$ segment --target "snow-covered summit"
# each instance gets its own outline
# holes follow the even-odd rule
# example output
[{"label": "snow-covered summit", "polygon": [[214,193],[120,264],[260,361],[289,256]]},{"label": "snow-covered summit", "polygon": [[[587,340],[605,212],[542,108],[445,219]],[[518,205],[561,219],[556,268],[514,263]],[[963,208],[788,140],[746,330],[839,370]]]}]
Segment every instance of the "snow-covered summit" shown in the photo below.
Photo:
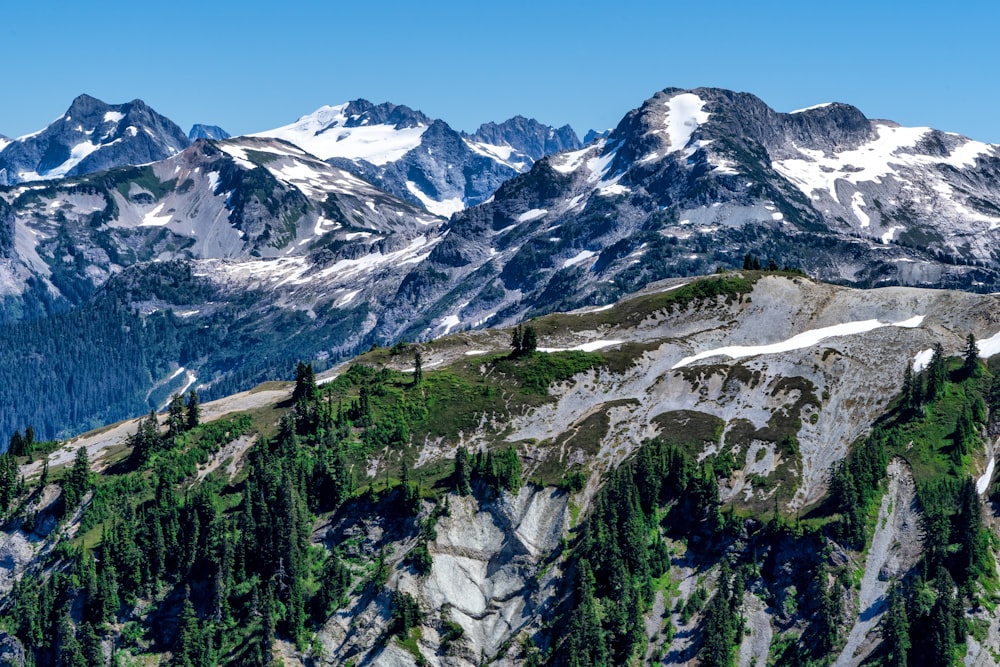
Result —
[{"label": "snow-covered summit", "polygon": [[486,200],[503,182],[528,169],[538,157],[579,144],[569,126],[558,130],[519,116],[500,124],[486,123],[473,136],[457,132],[443,120],[433,119],[407,106],[388,103],[376,104],[360,99],[333,106],[324,106],[288,125],[251,135],[283,139],[334,165],[349,170],[386,191],[423,207],[432,214],[447,216]]},{"label": "snow-covered summit", "polygon": [[183,150],[190,142],[181,129],[168,119],[158,114],[139,99],[121,105],[110,105],[88,95],[81,95],[75,99],[67,111],[45,128],[12,141],[0,150],[0,184],[78,176],[120,166],[149,163],[164,159]]}]

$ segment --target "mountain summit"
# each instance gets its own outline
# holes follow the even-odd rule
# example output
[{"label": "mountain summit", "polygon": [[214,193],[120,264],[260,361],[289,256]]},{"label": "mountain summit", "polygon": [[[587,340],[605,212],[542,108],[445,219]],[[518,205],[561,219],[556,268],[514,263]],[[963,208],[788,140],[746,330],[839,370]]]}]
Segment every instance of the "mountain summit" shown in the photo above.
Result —
[{"label": "mountain summit", "polygon": [[66,113],[41,131],[15,139],[0,152],[0,186],[22,182],[78,176],[120,166],[143,164],[162,160],[183,150],[191,142],[178,126],[137,99],[121,105],[110,105],[89,95],[81,95],[74,100]]},{"label": "mountain summit", "polygon": [[485,124],[476,135],[468,136],[455,131],[448,124],[405,106],[388,103],[376,104],[360,99],[340,105],[323,107],[292,124],[253,135],[284,139],[337,166],[353,172],[388,192],[425,208],[432,213],[446,216],[484,201],[505,181],[529,168],[538,157],[580,143],[569,126],[557,130],[528,119],[517,118],[500,125]]}]

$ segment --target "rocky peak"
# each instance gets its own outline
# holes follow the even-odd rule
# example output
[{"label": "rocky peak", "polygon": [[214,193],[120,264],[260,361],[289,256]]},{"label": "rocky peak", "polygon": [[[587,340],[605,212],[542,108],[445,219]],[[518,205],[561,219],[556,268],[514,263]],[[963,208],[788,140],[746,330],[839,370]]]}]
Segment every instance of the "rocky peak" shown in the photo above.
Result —
[{"label": "rocky peak", "polygon": [[366,125],[390,125],[397,129],[413,128],[422,125],[430,125],[432,120],[421,112],[402,105],[398,105],[388,102],[376,104],[364,99],[357,99],[348,103],[342,113],[348,118],[342,125],[346,127],[360,127]]},{"label": "rocky peak", "polygon": [[568,124],[558,129],[535,120],[518,115],[499,124],[492,122],[484,123],[469,139],[497,146],[509,146],[526,155],[530,156],[534,161],[546,155],[580,148],[581,144],[576,132]]},{"label": "rocky peak", "polygon": [[198,139],[224,140],[232,136],[222,128],[214,125],[194,124],[188,134],[189,140],[194,141]]}]

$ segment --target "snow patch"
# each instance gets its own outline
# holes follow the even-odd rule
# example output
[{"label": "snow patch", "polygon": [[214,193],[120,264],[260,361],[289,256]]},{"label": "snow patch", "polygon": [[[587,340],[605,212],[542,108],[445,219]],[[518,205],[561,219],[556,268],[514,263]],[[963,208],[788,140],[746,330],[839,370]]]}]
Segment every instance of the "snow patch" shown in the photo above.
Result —
[{"label": "snow patch", "polygon": [[532,209],[518,216],[517,221],[523,223],[533,221],[545,216],[549,212],[545,209]]},{"label": "snow patch", "polygon": [[173,216],[170,212],[165,215],[159,215],[166,203],[161,203],[146,214],[139,226],[163,226],[170,222]]},{"label": "snow patch", "polygon": [[547,353],[571,351],[576,351],[593,352],[610,346],[622,344],[622,340],[598,340],[567,348],[537,348],[539,351]]},{"label": "snow patch", "polygon": [[881,235],[881,241],[883,244],[887,244],[894,239],[895,233],[898,231],[905,229],[903,226],[891,226],[886,232]]},{"label": "snow patch", "polygon": [[671,98],[666,103],[668,108],[667,131],[671,153],[684,148],[690,140],[693,133],[702,124],[708,121],[710,114],[704,111],[705,102],[698,96],[692,93],[682,93]]},{"label": "snow patch", "polygon": [[701,360],[717,356],[727,356],[734,360],[746,357],[767,354],[773,354],[801,349],[813,346],[828,338],[862,334],[882,327],[891,326],[910,328],[919,326],[923,320],[923,316],[918,316],[896,323],[883,323],[876,319],[843,323],[807,331],[796,335],[784,341],[771,344],[746,346],[740,345],[722,347],[704,351],[682,359],[673,366],[672,370],[684,367]]},{"label": "snow patch", "polygon": [[860,208],[865,205],[863,194],[858,191],[853,193],[851,200],[851,206],[856,218],[860,221],[862,229],[870,226],[870,217]]},{"label": "snow patch", "polygon": [[439,216],[448,217],[464,209],[465,205],[461,198],[455,198],[438,201],[431,198],[419,189],[416,183],[408,180],[405,183],[407,190],[417,198],[428,212]]},{"label": "snow patch", "polygon": [[585,261],[590,258],[595,256],[597,253],[587,250],[583,250],[575,256],[563,262],[562,268],[566,268]]},{"label": "snow patch", "polygon": [[979,357],[982,358],[987,359],[997,354],[1000,354],[1000,331],[992,336],[977,342],[977,345],[979,349]]},{"label": "snow patch", "polygon": [[793,114],[797,114],[805,112],[830,106],[834,103],[832,102],[826,102],[803,108],[794,110],[788,113]]},{"label": "snow patch", "polygon": [[977,494],[982,495],[987,491],[990,482],[992,478],[995,466],[995,457],[991,457],[989,461],[986,469],[983,475],[978,478],[976,484]]},{"label": "snow patch", "polygon": [[933,349],[929,348],[919,352],[914,356],[912,364],[913,372],[917,373],[925,369],[929,364],[933,356]]},{"label": "snow patch", "polygon": [[104,114],[103,119],[105,123],[116,123],[122,120],[125,117],[122,113],[114,111],[109,111]]}]

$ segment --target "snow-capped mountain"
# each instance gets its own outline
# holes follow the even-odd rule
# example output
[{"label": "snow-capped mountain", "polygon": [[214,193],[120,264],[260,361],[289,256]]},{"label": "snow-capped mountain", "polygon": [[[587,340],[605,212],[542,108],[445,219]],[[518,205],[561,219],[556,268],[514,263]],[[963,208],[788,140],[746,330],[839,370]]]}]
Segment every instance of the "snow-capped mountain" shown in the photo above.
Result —
[{"label": "snow-capped mountain", "polygon": [[[349,173],[321,161],[290,144],[276,140],[245,137],[216,143],[200,140],[177,155],[150,165],[123,168],[43,186],[26,184],[0,191],[0,251],[12,260],[0,265],[0,285],[6,298],[36,299],[31,286],[44,285],[50,300],[72,306],[102,285],[109,277],[134,264],[156,260],[223,260],[255,264],[252,275],[273,275],[276,266],[262,261],[268,258],[292,258],[299,275],[345,258],[356,260],[388,247],[393,249],[423,235],[426,242],[444,221],[381,191]],[[81,267],[67,268],[65,257],[74,257]]]},{"label": "snow-capped mountain", "polygon": [[0,151],[2,151],[6,146],[10,144],[12,140],[4,135],[0,134]]},{"label": "snow-capped mountain", "polygon": [[509,147],[521,154],[530,157],[533,162],[547,155],[580,148],[581,144],[576,132],[567,124],[560,128],[554,128],[543,124],[535,120],[518,115],[501,123],[488,122],[480,126],[476,132],[466,138],[473,142],[484,144],[488,146]]},{"label": "snow-capped mountain", "polygon": [[214,125],[194,124],[187,136],[192,141],[200,139],[225,140],[232,136],[222,128]]},{"label": "snow-capped mountain", "polygon": [[928,128],[903,128],[892,122],[867,119],[858,109],[844,104],[830,104],[789,114],[775,112],[753,95],[713,89],[667,89],[628,114],[610,135],[583,149],[543,158],[527,173],[504,184],[490,201],[453,217],[448,236],[429,257],[435,268],[459,275],[476,274],[479,287],[451,300],[464,305],[456,312],[440,313],[441,322],[452,316],[458,327],[515,320],[527,314],[605,301],[630,292],[654,279],[712,272],[718,267],[739,267],[748,252],[781,265],[797,266],[820,278],[862,286],[896,283],[994,291],[1000,288],[1000,155],[996,147]]},{"label": "snow-capped mountain", "polygon": [[539,142],[531,133],[554,134],[546,146],[557,147],[576,138],[570,129],[555,130],[530,121],[499,126],[490,136],[501,143],[478,137],[464,137],[443,121],[431,119],[419,111],[389,103],[375,105],[363,99],[340,105],[324,107],[292,124],[253,135],[284,139],[323,159],[363,177],[386,191],[424,207],[433,214],[446,216],[487,199],[501,183],[529,168],[535,159],[530,154],[521,152],[511,141],[534,149]]},{"label": "snow-capped mountain", "polygon": [[84,175],[119,166],[149,163],[162,160],[183,150],[190,142],[181,129],[170,120],[158,114],[140,100],[118,105],[109,105],[93,97],[82,95],[74,100],[67,112],[44,129],[14,140],[0,151],[0,185]]},{"label": "snow-capped mountain", "polygon": [[[0,188],[0,279],[7,320],[80,304],[129,284],[126,306],[137,312],[171,308],[235,332],[219,319],[237,313],[245,330],[268,333],[249,358],[206,361],[204,377],[258,377],[287,360],[271,354],[290,341],[318,358],[338,358],[377,343],[423,339],[467,328],[503,325],[545,312],[609,303],[660,279],[741,267],[748,252],[764,263],[795,266],[816,277],[859,286],[903,284],[1000,292],[1000,158],[995,147],[927,128],[903,128],[888,121],[872,121],[850,105],[830,104],[788,114],[775,112],[753,95],[713,89],[667,89],[628,114],[610,134],[583,148],[542,157],[525,173],[503,181],[485,203],[455,213],[449,221],[427,212],[441,202],[428,196],[432,183],[455,188],[455,207],[464,206],[472,185],[501,181],[501,162],[472,150],[477,143],[407,107],[360,104],[326,108],[281,131],[285,138],[241,137],[218,142],[201,140],[169,159],[75,179]],[[187,283],[151,298],[147,274],[163,260],[181,260],[188,268]]]}]

